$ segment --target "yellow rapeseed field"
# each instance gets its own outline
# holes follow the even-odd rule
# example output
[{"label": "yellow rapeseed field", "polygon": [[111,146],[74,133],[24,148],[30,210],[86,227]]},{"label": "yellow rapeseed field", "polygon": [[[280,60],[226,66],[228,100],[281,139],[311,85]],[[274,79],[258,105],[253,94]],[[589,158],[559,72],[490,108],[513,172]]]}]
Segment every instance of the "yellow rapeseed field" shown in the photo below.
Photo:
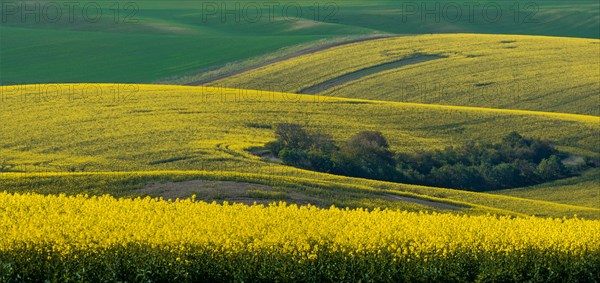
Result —
[{"label": "yellow rapeseed field", "polygon": [[[398,208],[399,201],[387,198],[387,191],[409,193],[422,198],[451,203],[460,202],[478,210],[506,214],[519,214],[561,217],[575,214],[591,218],[599,218],[598,206],[587,208],[504,196],[381,182],[306,171],[271,162],[250,154],[247,149],[253,146],[261,146],[274,139],[273,125],[284,122],[299,123],[332,135],[339,142],[362,130],[378,130],[385,134],[394,150],[405,151],[440,148],[473,140],[493,142],[515,130],[526,136],[554,140],[562,150],[587,155],[598,155],[597,133],[600,118],[594,116],[515,110],[491,109],[364,100],[233,89],[145,85],[93,84],[66,84],[62,85],[34,85],[1,87],[0,110],[0,166],[7,166],[8,172],[0,173],[0,189],[15,192],[111,194],[121,196],[141,194],[145,182],[203,179],[207,178],[281,186],[308,197],[310,203],[317,199],[343,206],[362,207],[384,206]],[[364,204],[374,199],[373,192],[379,193],[384,202]]]},{"label": "yellow rapeseed field", "polygon": [[[0,192],[0,263],[0,276],[13,276],[18,272],[24,281],[40,276],[61,280],[112,280],[118,275],[139,280],[159,280],[165,276],[173,276],[183,281],[206,280],[279,280],[288,281],[301,278],[307,281],[401,281],[435,279],[443,273],[448,281],[473,280],[554,280],[562,272],[568,272],[567,280],[585,280],[594,279],[600,257],[600,221],[578,219],[518,218],[406,212],[385,210],[320,209],[309,206],[287,206],[283,203],[265,206],[225,205],[196,202],[190,199],[171,202],[152,198],[118,199],[108,196],[97,197],[25,194],[12,194]],[[27,262],[39,263],[31,266],[19,266]]]},{"label": "yellow rapeseed field", "polygon": [[493,142],[515,130],[524,135],[556,141],[558,146],[594,154],[598,154],[597,131],[600,119],[596,116],[455,106],[447,106],[338,98],[225,88],[103,84],[51,84],[2,87],[0,119],[5,122],[0,126],[0,154],[6,161],[19,166],[22,171],[33,171],[37,168],[52,171],[84,170],[123,171],[169,169],[220,169],[237,166],[236,170],[243,170],[246,166],[239,163],[256,163],[258,159],[244,150],[252,146],[261,146],[274,139],[273,127],[278,123],[293,122],[330,134],[339,142],[360,131],[367,130],[379,130],[388,138],[393,150],[412,151],[426,149],[438,149],[475,140]]},{"label": "yellow rapeseed field", "polygon": [[432,35],[404,36],[368,41],[341,46],[271,64],[210,83],[211,86],[240,87],[251,89],[272,89],[284,92],[297,92],[308,87],[363,69],[403,59],[417,57],[421,55],[439,55],[438,59],[413,63],[393,69],[379,72],[336,86],[335,80],[329,84],[332,88],[323,88],[317,94],[329,96],[438,104],[486,107],[600,115],[597,98],[600,86],[599,51],[600,41],[596,39],[566,38],[538,36],[463,34],[436,34]]}]

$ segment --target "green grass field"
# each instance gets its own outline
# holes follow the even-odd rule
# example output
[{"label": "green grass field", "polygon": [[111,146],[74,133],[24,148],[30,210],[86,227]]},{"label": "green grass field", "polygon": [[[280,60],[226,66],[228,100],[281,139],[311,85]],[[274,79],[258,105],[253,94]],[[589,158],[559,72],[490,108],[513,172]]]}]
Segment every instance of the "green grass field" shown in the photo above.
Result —
[{"label": "green grass field", "polygon": [[[517,7],[511,2],[501,2],[488,14],[482,13],[498,3],[484,0],[474,7],[472,20],[467,16],[469,7],[443,9],[452,1],[419,1],[416,8],[396,1],[353,1],[336,2],[294,1],[295,7],[283,4],[271,13],[268,7],[261,6],[260,12],[256,12],[251,1],[222,1],[224,9],[237,10],[233,15],[222,15],[220,6],[214,12],[210,2],[176,1],[95,1],[92,11],[84,16],[84,9],[92,2],[81,2],[72,17],[67,17],[67,7],[58,3],[64,16],[54,22],[53,1],[36,1],[40,8],[28,17],[21,16],[23,2],[9,2],[1,7],[2,23],[0,27],[0,85],[60,82],[149,82],[181,76],[191,75],[234,62],[263,56],[270,53],[280,54],[282,48],[302,44],[310,44],[322,39],[331,39],[373,34],[411,34],[468,32],[479,33],[525,34],[599,38],[596,13],[599,5],[594,1],[546,1]],[[436,3],[440,5],[437,15],[439,23],[434,19],[423,17],[421,7],[435,7]],[[96,8],[103,12],[101,16],[94,22]],[[498,19],[490,13],[497,10],[503,14]],[[462,12],[462,16],[456,19],[454,10]]]},{"label": "green grass field", "polygon": [[596,208],[600,208],[600,183],[598,170],[591,170],[581,176],[530,187],[497,191],[494,193],[524,198],[541,200],[573,205]]},{"label": "green grass field", "polygon": [[[7,84],[62,82],[147,82],[190,72],[254,56],[290,45],[321,39],[320,35],[264,37],[251,35],[231,37],[216,35],[201,36],[202,40],[198,40],[199,36],[142,34],[33,29],[17,27],[2,27],[2,53],[1,64],[2,80]],[[116,41],[119,47],[113,50]],[[95,67],[89,69],[90,64]]]}]

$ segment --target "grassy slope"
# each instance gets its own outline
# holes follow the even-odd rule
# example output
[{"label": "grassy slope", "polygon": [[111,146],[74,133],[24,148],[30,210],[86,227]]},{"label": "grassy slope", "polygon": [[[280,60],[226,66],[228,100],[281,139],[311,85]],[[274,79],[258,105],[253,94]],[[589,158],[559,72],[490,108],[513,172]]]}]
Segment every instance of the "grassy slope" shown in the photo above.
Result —
[{"label": "grassy slope", "polygon": [[177,75],[156,81],[155,83],[170,85],[203,85],[210,81],[215,81],[222,77],[228,77],[236,73],[240,73],[283,60],[303,54],[311,53],[338,45],[348,44],[356,41],[369,40],[377,38],[391,36],[384,34],[370,34],[366,35],[353,35],[322,39],[315,41],[284,47],[276,51],[242,60],[234,61],[218,67],[212,68],[208,68],[199,72],[187,75]]},{"label": "grassy slope", "polygon": [[511,196],[548,201],[567,204],[595,208],[600,208],[600,187],[599,170],[592,170],[579,177],[575,177],[535,186],[525,188],[521,188],[497,191],[493,193]]},{"label": "grassy slope", "polygon": [[35,23],[32,17],[24,21],[18,16],[7,16],[0,29],[1,38],[0,71],[1,85],[58,82],[148,82],[171,76],[186,74],[275,51],[284,47],[332,37],[371,33],[369,29],[334,24],[313,28],[292,30],[293,21],[286,21],[249,23],[221,22],[219,18],[207,18],[206,24],[202,19],[201,4],[188,1],[148,1],[132,2],[140,8],[132,19],[136,22],[124,22],[123,16],[131,11],[122,8],[120,22],[114,23],[114,1],[100,1],[104,15],[99,22],[86,22],[83,17],[76,14],[74,23],[69,23],[66,16],[56,23],[41,22]]},{"label": "grassy slope", "polygon": [[[132,11],[124,9],[127,2],[121,2],[120,18],[115,22],[113,12],[115,1],[95,1],[102,6],[103,16],[100,21],[92,23],[84,21],[78,12],[73,23],[67,22],[66,9],[60,21],[53,23],[43,20],[36,24],[32,17],[22,20],[19,14],[4,16],[0,30],[0,84],[59,82],[149,82],[162,78],[190,74],[212,67],[220,66],[233,61],[243,60],[278,50],[283,47],[322,39],[376,33],[412,34],[457,32],[534,34],[598,38],[597,19],[597,3],[593,1],[546,1],[536,3],[537,9],[522,7],[519,20],[515,20],[514,2],[500,3],[503,15],[497,22],[487,22],[481,15],[470,21],[465,15],[457,22],[424,20],[419,14],[407,17],[407,21],[402,21],[402,1],[349,1],[335,2],[336,8],[321,6],[319,16],[315,17],[313,1],[296,1],[303,9],[302,18],[298,19],[279,10],[275,14],[274,21],[270,21],[265,7],[259,22],[253,23],[243,19],[238,24],[230,18],[222,21],[219,15],[203,18],[202,5],[208,2],[184,1],[132,1],[139,9],[132,18],[137,22],[123,22],[125,16]],[[482,1],[473,13],[480,15],[485,4],[492,1]],[[447,4],[443,1],[419,1],[425,5]],[[535,22],[523,22],[526,16],[534,12]],[[229,1],[230,7],[254,1]],[[42,5],[49,1],[36,1]],[[285,15],[293,17],[285,20]]]},{"label": "grassy slope", "polygon": [[[500,1],[484,0],[475,2],[471,12],[474,17],[469,17],[468,2],[460,2],[445,0],[426,0],[409,2],[390,0],[378,1],[351,0],[340,2],[335,2],[339,7],[339,11],[335,17],[339,23],[357,25],[374,29],[400,34],[458,33],[465,32],[474,33],[543,35],[598,38],[600,34],[597,25],[600,16],[598,12],[599,4],[594,1],[564,1],[556,0],[532,2],[521,2],[517,8],[514,1]],[[436,9],[441,12],[435,14],[440,20],[436,22],[434,15],[422,13],[425,9],[431,10]],[[412,3],[419,6],[413,15],[408,11]],[[456,18],[456,7],[451,5],[461,6],[462,17]],[[494,10],[500,10],[503,15],[494,20]],[[484,18],[483,13],[489,14],[489,19]],[[403,9],[407,10],[405,18]]]},{"label": "grassy slope", "polygon": [[1,64],[2,81],[5,85],[28,83],[67,82],[147,82],[169,76],[188,73],[204,68],[258,55],[262,53],[302,42],[318,40],[322,36],[280,36],[276,38],[265,36],[237,36],[209,35],[205,36],[189,35],[109,33],[97,32],[30,29],[2,27],[2,56]]},{"label": "grassy slope", "polygon": [[[597,217],[598,209],[580,207],[501,196],[364,180],[310,172],[267,162],[245,152],[246,148],[263,144],[273,138],[272,129],[254,128],[252,124],[272,125],[279,122],[296,122],[331,133],[339,141],[361,130],[382,130],[396,150],[414,150],[426,148],[438,148],[477,139],[492,141],[516,129],[525,135],[553,139],[561,146],[595,155],[599,150],[594,138],[598,128],[597,118],[592,116],[417,104],[360,100],[228,89],[141,85],[74,85],[69,88],[64,85],[47,85],[43,90],[33,86],[5,87],[3,94],[0,117],[4,122],[0,127],[0,155],[4,159],[0,163],[16,165],[12,170],[25,172],[3,174],[4,187],[13,190],[32,190],[45,192],[92,193],[110,192],[119,195],[130,195],[145,182],[134,176],[141,174],[147,180],[161,180],[207,178],[254,182],[299,188],[335,204],[348,205],[364,205],[370,194],[397,193],[461,205],[467,203],[473,212],[517,213],[560,216],[576,214]],[[115,179],[115,173],[100,174],[99,180],[74,178],[72,174],[59,173],[64,171],[87,172],[96,171],[141,173],[122,173]],[[395,206],[388,200],[375,200],[370,206]],[[337,195],[344,199],[336,202]],[[94,96],[90,90],[98,90]],[[26,125],[29,131],[21,131]]]},{"label": "grassy slope", "polygon": [[297,92],[302,89],[354,71],[421,54],[438,54],[448,57],[406,66],[370,75],[320,92],[321,95],[410,102],[546,111],[600,115],[597,96],[600,83],[599,57],[600,41],[593,39],[578,39],[505,35],[483,35],[458,34],[454,35],[427,35],[374,40],[337,47],[276,63],[211,83],[215,86],[241,86],[252,89],[274,89],[286,92]]}]

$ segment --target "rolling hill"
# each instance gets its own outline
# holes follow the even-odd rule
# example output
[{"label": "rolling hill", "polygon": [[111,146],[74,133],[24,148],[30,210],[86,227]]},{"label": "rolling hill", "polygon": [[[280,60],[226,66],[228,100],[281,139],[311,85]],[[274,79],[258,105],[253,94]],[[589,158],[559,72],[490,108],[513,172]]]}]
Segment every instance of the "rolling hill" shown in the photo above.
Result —
[{"label": "rolling hill", "polygon": [[[241,194],[251,199],[273,199],[293,202],[356,207],[392,207],[410,209],[456,209],[468,213],[531,214],[551,216],[568,216],[574,214],[594,218],[598,216],[598,207],[594,208],[480,193],[382,182],[317,173],[288,167],[250,154],[247,150],[273,140],[273,124],[284,122],[295,122],[330,133],[338,142],[361,130],[380,130],[388,137],[393,149],[408,151],[436,148],[459,144],[467,140],[493,141],[516,129],[524,135],[554,140],[561,149],[578,154],[596,156],[599,150],[596,141],[599,118],[592,116],[516,110],[508,110],[364,100],[222,88],[145,85],[74,84],[70,85],[29,85],[4,87],[0,116],[4,122],[0,128],[0,155],[4,173],[0,174],[3,187],[9,191],[76,194],[81,193],[127,196],[161,194],[166,188],[151,189],[148,185],[201,179],[255,183],[273,187],[269,189],[251,188]],[[220,199],[227,198],[227,190],[222,190]],[[432,202],[446,204],[437,208]]]},{"label": "rolling hill", "polygon": [[524,198],[541,200],[587,207],[600,208],[600,185],[598,177],[599,171],[596,169],[589,171],[581,176],[569,178],[539,185],[530,187],[513,189],[501,190],[493,192],[499,194],[513,196]]},{"label": "rolling hill", "polygon": [[600,88],[600,59],[597,55],[600,50],[600,40],[534,36],[505,35],[447,34],[437,35],[405,36],[372,40],[335,47],[281,61],[208,83],[207,85],[223,87],[239,87],[321,95],[326,96],[452,105],[559,112],[593,115],[600,115],[597,96]]},{"label": "rolling hill", "polygon": [[354,0],[334,1],[167,0],[62,2],[40,1],[3,1],[0,6],[0,282],[564,282],[597,282],[600,268],[600,5],[597,0],[547,1]]},{"label": "rolling hill", "polygon": [[[102,82],[139,83],[199,73],[237,61],[241,61],[271,53],[281,53],[283,48],[300,44],[307,48],[323,39],[338,40],[374,34],[412,34],[468,32],[473,33],[511,33],[596,38],[600,37],[597,27],[598,2],[585,0],[571,1],[544,1],[514,6],[514,2],[479,1],[472,12],[477,16],[469,19],[469,6],[442,10],[448,5],[456,4],[452,1],[422,1],[415,3],[382,0],[374,1],[357,0],[334,2],[294,1],[290,4],[278,3],[277,10],[271,10],[267,2],[258,4],[254,1],[222,1],[222,7],[212,2],[146,0],[133,2],[121,1],[99,1],[78,3],[73,11],[68,10],[68,3],[57,3],[50,1],[22,2],[7,2],[0,9],[2,19],[0,29],[0,85],[41,83]],[[427,5],[428,10],[438,5],[438,20],[422,16],[421,8],[408,5]],[[484,17],[484,12],[489,9],[501,11],[502,17]],[[25,8],[30,10],[29,15],[23,17]],[[57,17],[56,12],[61,12],[63,17]],[[463,16],[456,18],[458,11]]]}]

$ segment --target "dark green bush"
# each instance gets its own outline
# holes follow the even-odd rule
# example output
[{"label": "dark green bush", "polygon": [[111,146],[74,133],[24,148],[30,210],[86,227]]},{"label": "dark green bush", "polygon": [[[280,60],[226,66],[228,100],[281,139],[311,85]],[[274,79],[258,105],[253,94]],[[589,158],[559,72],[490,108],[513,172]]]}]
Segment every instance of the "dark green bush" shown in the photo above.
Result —
[{"label": "dark green bush", "polygon": [[338,174],[348,176],[442,187],[480,191],[527,186],[571,176],[594,165],[589,160],[568,168],[561,161],[562,154],[548,141],[525,137],[515,132],[510,133],[498,143],[468,142],[461,146],[431,151],[421,151],[414,153],[395,153],[390,150],[388,142],[382,133],[374,131],[363,131],[353,136],[338,147],[328,135],[308,131],[296,124],[282,124],[275,126],[276,140],[265,145],[286,164],[306,169]]}]

